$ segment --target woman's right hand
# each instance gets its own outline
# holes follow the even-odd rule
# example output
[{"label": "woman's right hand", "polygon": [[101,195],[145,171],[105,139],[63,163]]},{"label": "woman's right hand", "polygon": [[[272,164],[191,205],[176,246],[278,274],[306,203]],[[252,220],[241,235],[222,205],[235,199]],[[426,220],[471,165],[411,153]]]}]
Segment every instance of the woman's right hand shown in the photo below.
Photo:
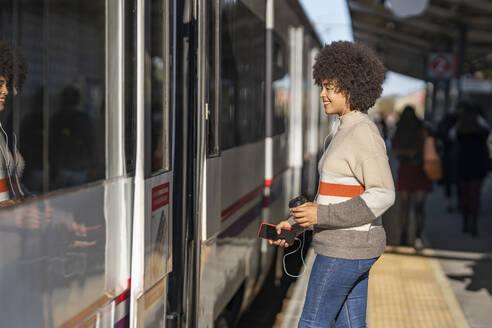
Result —
[{"label": "woman's right hand", "polygon": [[[291,228],[291,226],[288,221],[281,221],[276,227],[278,235],[279,233],[280,235],[282,227],[283,228]],[[292,245],[287,244],[285,240],[284,239],[280,239],[276,241],[273,241],[269,240],[269,243],[272,244],[283,247],[287,247]]]}]

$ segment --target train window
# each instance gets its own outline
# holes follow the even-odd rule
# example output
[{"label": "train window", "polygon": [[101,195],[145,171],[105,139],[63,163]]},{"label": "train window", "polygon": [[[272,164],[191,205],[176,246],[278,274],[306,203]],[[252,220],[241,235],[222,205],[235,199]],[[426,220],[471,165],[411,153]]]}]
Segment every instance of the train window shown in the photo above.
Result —
[{"label": "train window", "polygon": [[150,61],[149,66],[150,96],[150,101],[151,147],[150,156],[151,172],[155,174],[162,171],[168,171],[170,168],[170,122],[169,83],[169,67],[170,63],[169,58],[169,22],[168,18],[169,8],[164,4],[168,1],[160,0],[152,0],[150,3],[151,8],[150,27]]},{"label": "train window", "polygon": [[208,157],[213,157],[219,155],[220,151],[219,146],[219,135],[220,131],[219,126],[219,81],[218,77],[220,73],[219,52],[219,30],[218,7],[216,1],[207,1],[207,30],[206,35],[207,39],[206,44],[208,48],[207,55],[207,73],[206,73],[208,81],[207,86],[207,122],[207,153]]},{"label": "train window", "polygon": [[221,79],[221,109],[220,113],[221,129],[221,146],[222,150],[261,140],[265,135],[264,87],[265,57],[265,23],[240,1],[221,1],[221,49],[220,53],[221,67],[220,75]]},{"label": "train window", "polygon": [[288,122],[289,109],[290,81],[288,66],[288,51],[285,43],[275,32],[274,37],[273,72],[273,94],[274,100],[273,131],[274,135],[277,135],[285,133]]},{"label": "train window", "polygon": [[1,106],[0,119],[5,133],[1,134],[3,162],[14,161],[9,174],[12,178],[5,180],[6,174],[2,166],[2,183],[7,185],[10,199],[84,184],[104,178],[105,172],[105,29],[105,1],[63,0],[52,1],[40,0],[36,1],[4,1],[0,7],[1,66],[1,70],[8,80],[8,93],[5,106]]}]

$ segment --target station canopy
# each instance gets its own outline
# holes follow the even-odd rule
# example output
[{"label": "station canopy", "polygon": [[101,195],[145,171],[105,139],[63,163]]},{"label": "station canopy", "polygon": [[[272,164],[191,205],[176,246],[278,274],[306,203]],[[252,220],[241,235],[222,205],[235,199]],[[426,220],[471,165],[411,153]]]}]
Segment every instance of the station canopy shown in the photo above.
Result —
[{"label": "station canopy", "polygon": [[[387,68],[392,71],[424,80],[429,80],[429,69],[432,65],[433,58],[442,54],[446,54],[455,60],[453,64],[453,71],[458,72],[457,56],[464,47],[463,73],[474,77],[492,79],[492,0],[400,0],[400,4],[405,5],[404,1],[425,3],[423,11],[415,16],[407,17],[396,15],[393,4],[398,0],[347,0],[351,17],[354,39],[370,46],[381,56]],[[463,45],[460,49],[460,39]]]}]

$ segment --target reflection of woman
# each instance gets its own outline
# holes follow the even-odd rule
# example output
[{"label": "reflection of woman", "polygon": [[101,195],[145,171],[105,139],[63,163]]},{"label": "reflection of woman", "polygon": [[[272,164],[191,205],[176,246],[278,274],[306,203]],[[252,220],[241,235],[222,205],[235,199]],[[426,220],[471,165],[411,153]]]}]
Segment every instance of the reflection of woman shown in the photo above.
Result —
[{"label": "reflection of woman", "polygon": [[401,234],[401,245],[407,244],[408,221],[410,204],[410,197],[413,193],[416,196],[414,201],[416,221],[416,238],[413,246],[420,251],[423,247],[421,236],[424,227],[425,215],[424,210],[426,194],[432,190],[432,181],[427,178],[423,169],[423,146],[427,133],[421,120],[416,115],[413,107],[407,106],[404,110],[398,123],[392,144],[392,151],[399,160],[399,164],[397,176],[397,189],[399,193],[400,201],[400,215],[402,231]]},{"label": "reflection of woman", "polygon": [[[394,203],[394,186],[384,143],[376,126],[368,117],[367,113],[381,93],[385,70],[380,61],[368,47],[348,42],[335,42],[322,49],[315,62],[313,72],[315,81],[322,89],[320,94],[326,114],[338,114],[341,122],[339,128],[319,162],[320,184],[316,203],[306,203],[291,210],[292,218],[279,224],[276,229],[284,227],[312,227],[314,231],[313,242],[316,257],[312,270],[299,327],[329,327],[334,321],[337,327],[366,327],[366,311],[369,270],[386,248],[386,238],[380,216]],[[285,247],[285,240],[274,243]]]},{"label": "reflection of woman", "polygon": [[[13,203],[15,199],[22,197],[23,193],[21,189],[19,180],[22,175],[24,167],[24,161],[17,149],[15,133],[13,136],[13,144],[9,145],[9,137],[0,123],[0,207]],[[21,88],[25,77],[26,68],[25,63],[21,54],[15,61],[11,48],[6,44],[0,42],[0,111],[4,111],[9,95],[16,95]],[[14,150],[12,153],[10,147]]]}]

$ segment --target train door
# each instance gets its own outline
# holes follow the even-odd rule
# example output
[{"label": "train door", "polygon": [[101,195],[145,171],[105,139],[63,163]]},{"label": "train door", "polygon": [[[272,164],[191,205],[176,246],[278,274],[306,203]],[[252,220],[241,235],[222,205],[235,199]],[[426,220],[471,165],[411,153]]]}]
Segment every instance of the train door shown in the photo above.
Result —
[{"label": "train door", "polygon": [[198,299],[198,319],[204,328],[212,326],[215,318],[214,307],[217,293],[214,289],[221,274],[221,269],[217,267],[216,256],[216,239],[221,227],[222,191],[222,165],[223,159],[220,152],[219,99],[219,92],[220,88],[219,81],[220,72],[219,53],[219,39],[218,35],[220,23],[219,19],[220,1],[205,1],[200,3],[199,8],[198,48],[203,50],[198,53],[197,61],[200,79],[198,85],[198,108],[203,110],[205,127],[204,131],[206,143],[201,146],[207,151],[200,160],[204,161],[202,184],[203,191],[201,195],[202,203],[200,237],[201,242],[200,249],[200,265],[201,269]]},{"label": "train door", "polygon": [[131,327],[163,327],[166,315],[167,276],[172,269],[172,200],[174,180],[173,162],[174,118],[173,78],[174,74],[173,2],[169,0],[137,0],[136,13],[136,106],[137,110],[135,192],[132,251],[131,313]]},{"label": "train door", "polygon": [[204,162],[202,199],[201,218],[200,276],[198,316],[202,327],[211,327],[215,325],[234,325],[233,319],[252,295],[258,273],[260,246],[257,235],[261,214],[264,179],[265,155],[264,81],[265,73],[265,2],[243,1],[204,1],[198,5],[199,32],[198,45],[198,110],[204,112],[204,147],[207,152],[197,159]]}]

